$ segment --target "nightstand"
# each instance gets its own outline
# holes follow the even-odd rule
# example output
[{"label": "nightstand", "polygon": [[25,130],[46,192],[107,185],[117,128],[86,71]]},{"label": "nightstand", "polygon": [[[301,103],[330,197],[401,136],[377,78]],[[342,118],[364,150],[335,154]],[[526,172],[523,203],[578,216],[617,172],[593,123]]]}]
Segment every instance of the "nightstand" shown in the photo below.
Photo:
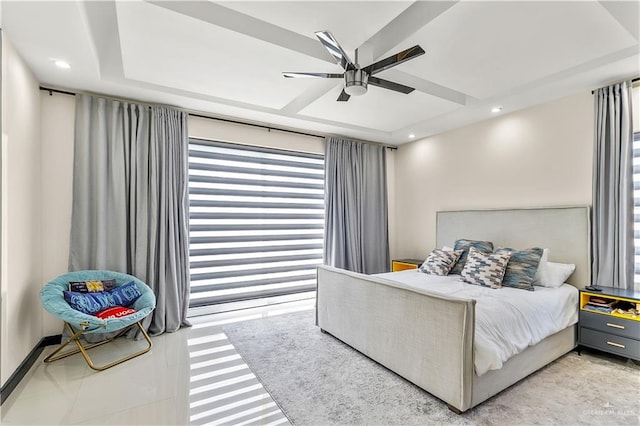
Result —
[{"label": "nightstand", "polygon": [[392,272],[396,272],[409,269],[417,269],[425,260],[413,259],[398,259],[396,260],[392,260]]},{"label": "nightstand", "polygon": [[[604,351],[636,360],[640,360],[640,292],[608,287],[601,287],[601,292],[589,291],[585,289],[580,289],[579,306],[579,345]],[[614,302],[613,309],[617,303],[625,302],[630,306],[635,306],[637,313],[635,317],[629,313],[607,312],[610,301]],[[596,298],[603,300],[602,306],[588,307],[589,302]]]}]

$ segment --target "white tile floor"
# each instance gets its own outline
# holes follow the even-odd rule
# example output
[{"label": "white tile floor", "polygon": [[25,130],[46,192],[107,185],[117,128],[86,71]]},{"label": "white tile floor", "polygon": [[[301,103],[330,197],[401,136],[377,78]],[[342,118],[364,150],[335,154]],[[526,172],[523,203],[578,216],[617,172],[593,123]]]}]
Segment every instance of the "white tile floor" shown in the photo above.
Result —
[{"label": "white tile floor", "polygon": [[[0,408],[0,424],[5,425],[41,424],[46,425],[123,425],[127,424],[172,425],[192,424],[275,425],[289,425],[288,420],[229,342],[221,328],[224,324],[314,308],[314,299],[192,318],[193,327],[151,338],[154,346],[149,353],[102,372],[96,372],[90,369],[79,354],[46,365],[42,361],[55,347],[48,347],[18,386]],[[117,341],[92,350],[90,353],[97,365],[122,354],[135,351],[138,346],[143,347],[145,343],[119,339]]]}]

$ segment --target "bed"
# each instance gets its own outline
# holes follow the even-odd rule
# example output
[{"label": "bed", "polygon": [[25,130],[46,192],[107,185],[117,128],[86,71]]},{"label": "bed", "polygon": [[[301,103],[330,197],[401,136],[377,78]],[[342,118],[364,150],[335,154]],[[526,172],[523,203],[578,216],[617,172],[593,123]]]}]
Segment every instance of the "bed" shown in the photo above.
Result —
[{"label": "bed", "polygon": [[[318,268],[318,286],[316,304],[316,324],[323,330],[442,400],[454,411],[463,412],[475,406],[575,348],[576,344],[576,325],[571,325],[547,337],[504,362],[501,368],[477,375],[474,366],[474,351],[476,312],[476,302],[473,298],[445,295],[416,288],[409,288],[384,277],[360,274],[325,266]],[[495,245],[523,248],[535,246],[549,248],[549,261],[576,264],[576,269],[567,282],[580,289],[590,283],[589,207],[554,208],[437,212],[436,247],[452,246],[457,239],[463,238],[493,241]]]}]

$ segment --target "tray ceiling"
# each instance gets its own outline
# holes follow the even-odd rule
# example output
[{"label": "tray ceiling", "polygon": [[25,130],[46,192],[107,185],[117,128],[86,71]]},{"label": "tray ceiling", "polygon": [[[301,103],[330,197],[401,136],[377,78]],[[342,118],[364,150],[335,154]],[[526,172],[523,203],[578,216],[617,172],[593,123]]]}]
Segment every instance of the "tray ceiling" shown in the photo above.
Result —
[{"label": "tray ceiling", "polygon": [[[2,29],[44,85],[169,104],[214,115],[393,144],[409,142],[409,134],[424,137],[493,117],[491,107],[500,105],[506,113],[639,75],[639,2],[549,2],[495,2],[473,1],[449,2],[366,2],[314,2],[102,1],[36,2],[2,1]],[[282,71],[338,73],[342,71],[313,35],[316,30],[330,30],[353,60],[356,47],[363,66],[419,43],[427,54],[378,74],[383,78],[417,88],[408,96],[370,86],[368,93],[344,103],[335,102],[343,84],[341,80],[283,79]],[[66,59],[73,67],[64,71],[53,66],[53,59]]]}]

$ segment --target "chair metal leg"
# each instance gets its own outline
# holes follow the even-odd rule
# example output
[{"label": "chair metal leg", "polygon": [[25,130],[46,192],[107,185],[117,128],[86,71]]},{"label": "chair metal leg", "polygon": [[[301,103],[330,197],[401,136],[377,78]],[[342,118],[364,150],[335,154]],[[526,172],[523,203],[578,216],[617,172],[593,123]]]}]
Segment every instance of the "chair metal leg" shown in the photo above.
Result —
[{"label": "chair metal leg", "polygon": [[[50,363],[78,353],[81,353],[89,367],[97,371],[102,371],[127,361],[150,351],[152,347],[152,343],[150,338],[140,323],[140,321],[120,331],[118,334],[111,338],[100,342],[85,346],[80,342],[80,337],[84,332],[84,330],[74,331],[70,324],[64,323],[71,336],[68,340],[64,343],[44,360],[45,363]],[[102,366],[96,366],[87,353],[88,350],[108,343],[121,336],[136,325],[147,342],[148,346],[142,350]],[[56,356],[58,353],[72,341],[76,342],[77,349],[72,350]]]},{"label": "chair metal leg", "polygon": [[63,348],[73,341],[78,339],[81,334],[85,331],[81,329],[79,331],[74,333],[73,330],[69,324],[65,322],[65,326],[72,336],[65,342],[60,345],[57,349],[44,359],[44,363],[50,363],[67,357],[75,354],[79,352],[78,350],[69,351],[58,356],[56,356]]}]

